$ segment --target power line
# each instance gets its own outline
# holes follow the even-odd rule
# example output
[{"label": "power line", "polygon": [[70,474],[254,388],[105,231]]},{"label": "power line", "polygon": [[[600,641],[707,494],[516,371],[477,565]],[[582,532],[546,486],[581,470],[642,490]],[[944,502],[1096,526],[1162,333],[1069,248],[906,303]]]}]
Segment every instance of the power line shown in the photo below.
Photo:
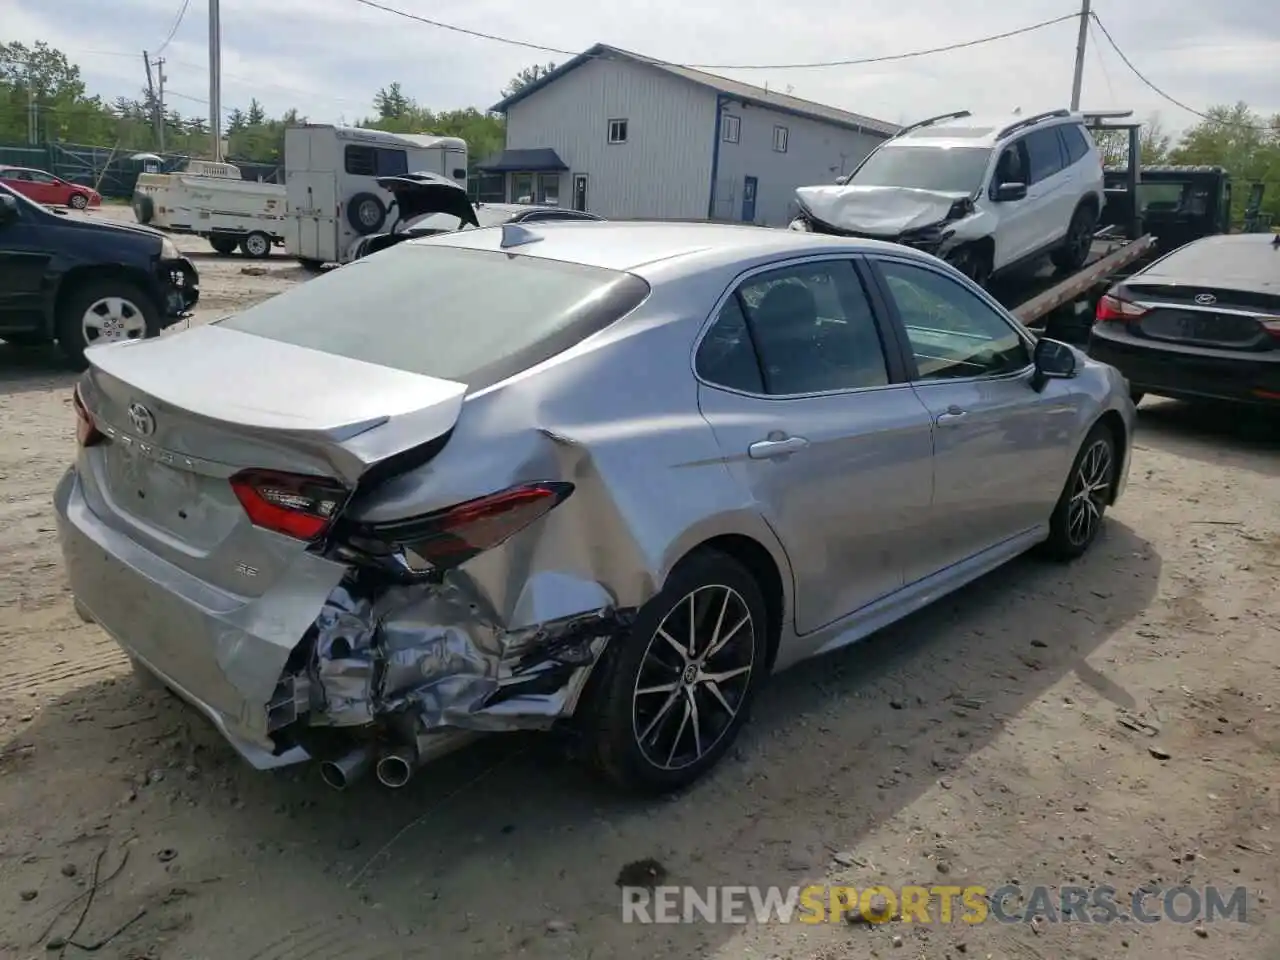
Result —
[{"label": "power line", "polygon": [[1088,30],[1096,60],[1103,75],[1108,92],[1111,106],[1115,107],[1117,103],[1113,85],[1093,27],[1092,18],[1088,22]]},{"label": "power line", "polygon": [[1163,99],[1185,111],[1213,124],[1267,132],[1272,130],[1272,126],[1250,124],[1228,121],[1224,121],[1191,107],[1167,93],[1145,76],[1129,59],[1116,42],[1104,24],[1096,14],[1092,14],[1092,18],[1120,59],[1141,82]]},{"label": "power line", "polygon": [[[864,65],[916,58],[979,45],[1031,32],[1058,23],[1079,18],[1079,13],[1072,13],[1001,33],[933,48],[883,56],[852,59],[798,63],[768,64],[684,64],[648,57],[643,58],[655,64],[706,70],[773,70],[819,68]],[[578,58],[583,52],[544,45],[467,28],[422,16],[389,6],[375,0],[353,0],[364,6],[451,32],[540,52]]]},{"label": "power line", "polygon": [[183,0],[181,7],[172,25],[166,38],[156,51],[156,56],[160,55],[173,39],[183,20],[190,4],[190,0]]}]

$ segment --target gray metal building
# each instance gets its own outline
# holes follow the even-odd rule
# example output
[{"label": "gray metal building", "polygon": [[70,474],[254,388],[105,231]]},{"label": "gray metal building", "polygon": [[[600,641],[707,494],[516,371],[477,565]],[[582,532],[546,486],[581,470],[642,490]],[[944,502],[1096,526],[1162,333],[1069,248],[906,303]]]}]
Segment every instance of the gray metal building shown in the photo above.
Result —
[{"label": "gray metal building", "polygon": [[612,218],[718,219],[781,226],[789,219],[795,187],[831,181],[849,170],[898,128],[893,124],[680,66],[664,63],[599,43],[491,108],[506,116],[506,150],[478,164],[480,200],[552,202]]}]

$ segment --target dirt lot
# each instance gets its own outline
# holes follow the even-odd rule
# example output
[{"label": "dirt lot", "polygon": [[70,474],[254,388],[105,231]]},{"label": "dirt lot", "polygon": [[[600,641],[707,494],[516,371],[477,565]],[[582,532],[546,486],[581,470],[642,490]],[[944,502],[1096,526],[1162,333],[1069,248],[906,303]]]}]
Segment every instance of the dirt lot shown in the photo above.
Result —
[{"label": "dirt lot", "polygon": [[[860,646],[783,674],[769,687],[731,762],[687,795],[648,805],[619,801],[539,740],[492,740],[430,768],[397,794],[367,783],[340,795],[323,787],[314,769],[260,775],[242,765],[202,721],[168,695],[139,686],[112,644],[74,616],[59,561],[49,496],[74,447],[69,376],[49,356],[0,347],[0,680],[0,957],[200,958],[207,960],[377,959],[404,956],[570,958],[986,958],[1276,960],[1280,942],[1280,425],[1159,401],[1144,403],[1129,489],[1092,554],[1068,569],[1024,559]],[[1120,924],[623,925],[615,879],[624,863],[652,857],[681,885],[847,883],[1114,886],[1122,908],[1141,885],[1248,888],[1247,922]],[[202,320],[285,289],[304,275],[287,262],[202,258]]]}]

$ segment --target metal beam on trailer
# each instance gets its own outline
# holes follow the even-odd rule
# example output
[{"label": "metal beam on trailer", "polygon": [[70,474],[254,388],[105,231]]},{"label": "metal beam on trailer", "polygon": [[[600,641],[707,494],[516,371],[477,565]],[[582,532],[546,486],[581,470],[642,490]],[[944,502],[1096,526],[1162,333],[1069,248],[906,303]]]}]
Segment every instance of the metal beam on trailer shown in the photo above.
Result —
[{"label": "metal beam on trailer", "polygon": [[1058,307],[1081,298],[1097,285],[1124,267],[1136,261],[1152,249],[1156,241],[1154,236],[1147,234],[1112,251],[1056,285],[1014,308],[1012,312],[1024,325],[1031,326]]}]

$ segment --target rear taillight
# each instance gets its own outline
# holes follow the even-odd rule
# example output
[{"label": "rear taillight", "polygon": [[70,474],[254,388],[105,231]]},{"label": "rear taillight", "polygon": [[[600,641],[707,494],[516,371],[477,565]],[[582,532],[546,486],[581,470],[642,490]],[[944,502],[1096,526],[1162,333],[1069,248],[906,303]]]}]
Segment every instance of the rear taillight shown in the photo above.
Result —
[{"label": "rear taillight", "polygon": [[72,401],[76,417],[76,433],[78,445],[82,447],[88,447],[96,444],[103,439],[103,435],[97,428],[92,417],[84,404],[78,387],[73,390],[73,397]]},{"label": "rear taillight", "polygon": [[1108,294],[1099,299],[1096,310],[1096,318],[1098,322],[1128,323],[1139,318],[1149,311],[1145,308],[1112,295]]},{"label": "rear taillight", "polygon": [[316,540],[328,530],[348,495],[347,489],[332,479],[264,470],[247,470],[230,477],[230,485],[254,526],[306,541]]},{"label": "rear taillight", "polygon": [[1259,322],[1262,327],[1271,337],[1280,339],[1280,317],[1266,317],[1264,318],[1259,318]]},{"label": "rear taillight", "polygon": [[[451,569],[487,550],[496,547],[550,512],[573,492],[573,483],[549,481],[524,484],[409,520],[372,525],[351,536],[351,544],[367,551],[376,543],[400,551],[410,569],[420,571],[427,567],[437,570]],[[369,552],[376,554],[382,552],[375,548]]]}]

